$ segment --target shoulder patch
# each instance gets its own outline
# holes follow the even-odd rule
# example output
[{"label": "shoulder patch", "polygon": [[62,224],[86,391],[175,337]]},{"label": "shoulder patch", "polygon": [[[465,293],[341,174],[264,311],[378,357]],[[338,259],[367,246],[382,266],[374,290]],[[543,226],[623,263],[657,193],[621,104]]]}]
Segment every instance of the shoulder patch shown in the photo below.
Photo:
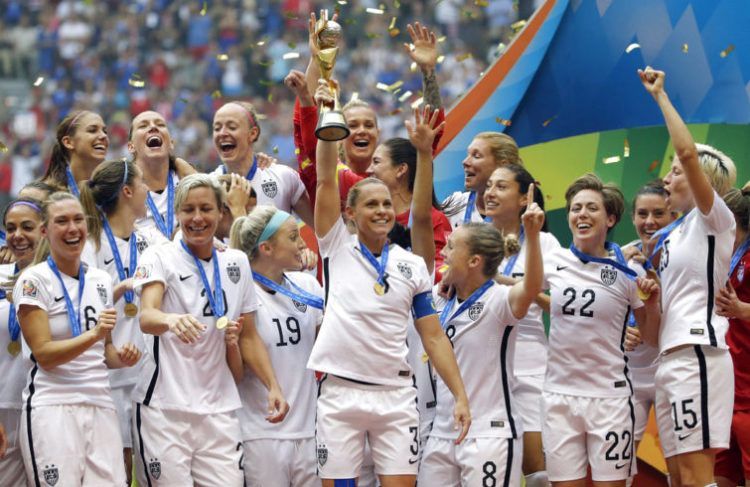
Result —
[{"label": "shoulder patch", "polygon": [[403,276],[403,277],[407,279],[411,279],[413,275],[413,270],[411,265],[407,263],[403,262],[398,262],[397,267],[399,271]]},{"label": "shoulder patch", "polygon": [[36,285],[33,281],[28,280],[24,280],[22,290],[22,295],[25,297],[29,297],[36,298],[38,295],[38,289]]},{"label": "shoulder patch", "polygon": [[97,287],[97,292],[100,299],[102,303],[102,305],[106,306],[107,302],[107,292],[106,287],[102,284],[98,284]]},{"label": "shoulder patch", "polygon": [[150,277],[151,273],[151,266],[142,264],[137,267],[135,272],[134,275],[134,279],[146,279]]},{"label": "shoulder patch", "polygon": [[236,262],[229,262],[226,269],[229,278],[232,283],[237,284],[241,277],[241,273],[240,268]]}]

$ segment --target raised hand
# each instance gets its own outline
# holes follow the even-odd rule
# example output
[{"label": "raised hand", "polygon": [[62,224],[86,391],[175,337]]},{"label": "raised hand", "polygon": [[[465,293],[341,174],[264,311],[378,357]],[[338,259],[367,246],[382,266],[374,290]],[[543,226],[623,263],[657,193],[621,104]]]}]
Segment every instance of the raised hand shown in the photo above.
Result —
[{"label": "raised hand", "polygon": [[439,110],[432,110],[430,105],[426,105],[420,115],[420,111],[418,108],[414,110],[414,121],[406,120],[405,123],[410,141],[417,151],[431,154],[433,142],[437,134],[445,128],[445,120],[436,126]]},{"label": "raised hand", "polygon": [[246,214],[246,209],[250,200],[251,192],[251,183],[243,176],[234,173],[230,176],[231,178],[230,187],[227,193],[227,205],[231,212],[233,217],[241,216]]},{"label": "raised hand", "polygon": [[303,106],[308,106],[312,105],[312,97],[308,90],[305,77],[305,74],[300,71],[292,69],[284,79],[284,84],[299,98],[300,102]]},{"label": "raised hand", "polygon": [[[321,78],[318,82],[318,87],[315,94],[314,98],[316,103],[319,107],[326,106],[332,109],[335,103],[335,98],[334,93],[328,81]],[[330,80],[336,87],[338,83],[334,80]]]},{"label": "raised hand", "polygon": [[665,73],[662,71],[655,70],[649,66],[642,70],[638,69],[638,74],[645,88],[652,96],[656,96],[664,91],[664,87]]},{"label": "raised hand", "polygon": [[408,43],[403,43],[407,53],[410,57],[423,71],[433,69],[436,67],[438,56],[437,39],[435,33],[431,31],[425,26],[421,25],[418,21],[414,25],[410,24],[407,27],[413,46],[413,50]]},{"label": "raised hand", "polygon": [[[309,32],[308,44],[309,46],[311,57],[315,58],[320,51],[320,47],[318,43],[318,37],[320,33],[325,27],[326,23],[329,19],[327,9],[321,9],[320,14],[320,18],[322,22],[318,23],[315,13],[311,12],[308,24]],[[334,21],[338,21],[338,13],[334,13],[330,20]]]},{"label": "raised hand", "polygon": [[535,184],[531,183],[529,186],[527,193],[527,203],[526,208],[522,216],[522,223],[526,234],[539,234],[544,223],[545,219],[544,211],[540,208],[534,200],[534,196]]}]

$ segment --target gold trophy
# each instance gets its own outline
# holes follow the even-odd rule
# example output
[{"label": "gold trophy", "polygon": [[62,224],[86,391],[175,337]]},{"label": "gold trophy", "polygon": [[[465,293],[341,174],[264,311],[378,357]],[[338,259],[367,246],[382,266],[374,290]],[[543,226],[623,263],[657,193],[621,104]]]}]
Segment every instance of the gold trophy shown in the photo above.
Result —
[{"label": "gold trophy", "polygon": [[322,78],[326,80],[333,93],[334,101],[333,109],[321,105],[319,111],[319,118],[315,133],[317,139],[328,141],[337,141],[345,139],[350,133],[340,106],[337,90],[331,79],[333,70],[338,52],[338,45],[342,36],[342,29],[340,24],[325,17],[318,20],[315,28],[316,34],[315,39],[318,49],[316,60],[319,66]]}]

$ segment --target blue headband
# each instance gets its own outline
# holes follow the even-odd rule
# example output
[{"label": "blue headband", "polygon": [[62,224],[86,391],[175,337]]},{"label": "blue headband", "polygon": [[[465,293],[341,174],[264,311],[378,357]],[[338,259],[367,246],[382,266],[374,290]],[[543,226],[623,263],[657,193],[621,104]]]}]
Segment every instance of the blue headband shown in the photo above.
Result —
[{"label": "blue headband", "polygon": [[277,210],[274,214],[269,220],[259,238],[256,245],[259,245],[264,242],[271,238],[278,230],[282,224],[292,217],[290,214],[282,210]]}]

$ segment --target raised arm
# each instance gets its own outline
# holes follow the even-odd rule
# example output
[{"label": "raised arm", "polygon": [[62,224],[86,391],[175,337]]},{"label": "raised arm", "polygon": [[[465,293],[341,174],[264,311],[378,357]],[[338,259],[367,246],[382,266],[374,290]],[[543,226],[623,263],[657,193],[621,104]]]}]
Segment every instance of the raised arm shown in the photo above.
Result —
[{"label": "raised arm", "polygon": [[[317,145],[316,154],[316,170],[317,174],[316,195],[316,200],[314,208],[314,226],[316,235],[320,238],[324,237],[339,219],[341,215],[337,174],[337,143],[320,140]],[[326,105],[333,106],[334,98],[329,86],[325,81],[321,80],[315,96],[319,106]]]},{"label": "raised arm", "polygon": [[411,207],[411,218],[412,222],[411,233],[412,251],[424,259],[429,272],[433,273],[436,251],[432,215],[432,192],[433,170],[432,145],[437,133],[444,128],[445,122],[437,124],[438,110],[432,111],[430,105],[426,105],[421,115],[419,109],[415,109],[413,122],[407,120],[405,124],[412,144],[417,150],[417,163]]},{"label": "raised arm", "polygon": [[714,191],[708,179],[701,169],[699,162],[698,153],[695,143],[686,125],[671,102],[664,88],[665,73],[648,67],[644,70],[638,70],[639,77],[645,88],[652,96],[662,112],[677,157],[681,163],[694,198],[695,204],[704,215],[709,213],[713,205]]},{"label": "raised arm", "polygon": [[540,241],[540,233],[545,217],[544,213],[534,201],[535,184],[530,184],[528,189],[526,210],[522,216],[522,222],[524,229],[526,244],[525,271],[523,279],[512,287],[509,294],[509,301],[514,316],[519,320],[525,316],[531,303],[535,301],[542,289],[543,273],[544,273]]},{"label": "raised arm", "polygon": [[406,27],[410,36],[412,45],[404,44],[405,49],[412,61],[416,63],[422,73],[423,89],[423,96],[425,104],[429,105],[436,110],[443,108],[442,102],[436,76],[436,67],[439,54],[437,46],[437,38],[435,33],[416,21],[414,25],[410,24]]}]

